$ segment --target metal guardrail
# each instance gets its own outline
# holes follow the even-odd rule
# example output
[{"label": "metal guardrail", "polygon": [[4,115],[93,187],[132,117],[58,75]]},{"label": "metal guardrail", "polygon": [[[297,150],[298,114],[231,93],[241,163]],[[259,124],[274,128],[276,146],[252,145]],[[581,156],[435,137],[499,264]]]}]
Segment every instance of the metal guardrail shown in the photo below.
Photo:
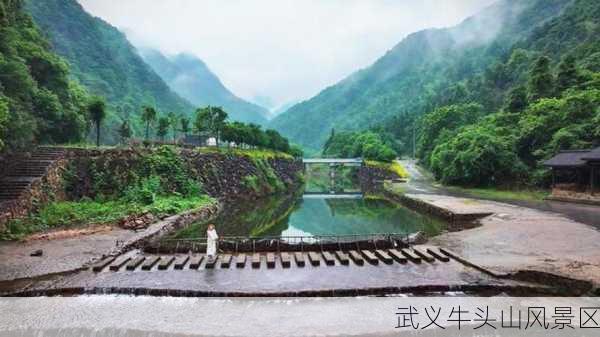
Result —
[{"label": "metal guardrail", "polygon": [[[223,250],[236,253],[240,252],[279,251],[311,251],[365,249],[377,249],[410,246],[410,233],[376,233],[372,234],[323,235],[303,236],[266,236],[262,237],[242,236],[222,236],[219,241],[219,247]],[[200,251],[206,246],[207,238],[203,237],[180,239],[163,239],[155,247],[145,247],[146,251],[161,253],[183,253],[189,251]]]}]

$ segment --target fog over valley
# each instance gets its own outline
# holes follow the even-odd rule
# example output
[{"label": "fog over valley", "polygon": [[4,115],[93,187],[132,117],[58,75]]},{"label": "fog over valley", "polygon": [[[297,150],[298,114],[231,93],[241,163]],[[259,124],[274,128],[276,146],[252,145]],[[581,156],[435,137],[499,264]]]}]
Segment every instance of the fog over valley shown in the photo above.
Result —
[{"label": "fog over valley", "polygon": [[289,103],[307,99],[359,69],[367,67],[410,33],[426,28],[452,26],[490,4],[494,0],[457,0],[440,2],[436,0],[404,0],[400,1],[378,0],[369,1],[349,0],[319,1],[315,0],[207,1],[181,0],[122,0],[117,2],[102,0],[79,0],[86,10],[114,25],[125,32],[135,46],[156,48],[169,56],[183,52],[191,53],[206,63],[228,89],[240,97],[273,110]]}]

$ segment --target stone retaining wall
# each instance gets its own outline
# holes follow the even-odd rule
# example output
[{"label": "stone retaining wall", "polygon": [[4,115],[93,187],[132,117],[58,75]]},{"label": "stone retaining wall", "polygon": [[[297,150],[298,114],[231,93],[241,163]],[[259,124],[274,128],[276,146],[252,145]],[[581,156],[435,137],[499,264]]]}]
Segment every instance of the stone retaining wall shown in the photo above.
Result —
[{"label": "stone retaining wall", "polygon": [[[283,158],[255,159],[242,155],[234,155],[219,153],[203,153],[191,150],[183,150],[182,155],[194,172],[197,179],[201,182],[206,193],[213,197],[220,199],[245,199],[250,200],[270,195],[279,192],[284,192],[298,189],[303,182],[302,177],[303,166],[301,161]],[[250,179],[257,181],[254,186],[250,183]]]},{"label": "stone retaining wall", "polygon": [[391,180],[400,178],[392,172],[379,168],[362,165],[358,171],[358,175],[359,183],[361,190],[365,193],[369,193],[380,192],[383,188],[383,184],[385,180]]}]

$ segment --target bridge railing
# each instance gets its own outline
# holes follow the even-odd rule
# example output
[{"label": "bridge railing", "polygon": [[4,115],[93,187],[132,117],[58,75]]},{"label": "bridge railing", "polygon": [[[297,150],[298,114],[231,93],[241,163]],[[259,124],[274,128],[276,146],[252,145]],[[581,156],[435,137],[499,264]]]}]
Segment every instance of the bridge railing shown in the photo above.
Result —
[{"label": "bridge railing", "polygon": [[[220,238],[219,249],[223,252],[237,253],[242,252],[258,252],[305,251],[364,250],[399,248],[405,248],[411,245],[409,233],[382,233],[380,234],[358,234],[336,235],[290,236],[267,236],[263,237],[241,236],[225,236]],[[206,249],[207,237],[196,237],[181,239],[164,239],[153,246],[143,247],[147,253],[159,253],[166,254],[196,252],[202,252]]]}]

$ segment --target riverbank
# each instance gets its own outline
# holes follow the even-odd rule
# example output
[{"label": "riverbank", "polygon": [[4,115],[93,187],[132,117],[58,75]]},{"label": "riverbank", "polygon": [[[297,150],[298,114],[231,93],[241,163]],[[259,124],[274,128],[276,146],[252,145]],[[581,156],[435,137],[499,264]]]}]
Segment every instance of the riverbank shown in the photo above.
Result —
[{"label": "riverbank", "polygon": [[[472,217],[480,225],[474,228],[467,228],[457,232],[448,232],[430,239],[429,243],[445,248],[449,248],[468,260],[485,268],[502,273],[513,274],[525,271],[537,271],[592,282],[597,288],[600,284],[600,232],[589,226],[569,219],[559,214],[498,202],[433,194],[409,194],[400,196],[405,204],[448,219]],[[396,193],[393,188],[388,188],[389,193]]]},{"label": "riverbank", "polygon": [[28,217],[11,222],[13,232],[5,233],[4,238],[20,233],[35,234],[22,241],[0,241],[0,280],[21,279],[77,271],[106,256],[117,255],[152,239],[199,222],[205,222],[214,218],[226,203],[236,200],[250,200],[270,195],[282,190],[296,189],[302,185],[302,165],[289,156],[270,151],[254,150],[179,150],[168,146],[151,149],[139,148],[115,149],[68,149],[67,164],[61,172],[61,198],[39,206],[39,210]]}]

